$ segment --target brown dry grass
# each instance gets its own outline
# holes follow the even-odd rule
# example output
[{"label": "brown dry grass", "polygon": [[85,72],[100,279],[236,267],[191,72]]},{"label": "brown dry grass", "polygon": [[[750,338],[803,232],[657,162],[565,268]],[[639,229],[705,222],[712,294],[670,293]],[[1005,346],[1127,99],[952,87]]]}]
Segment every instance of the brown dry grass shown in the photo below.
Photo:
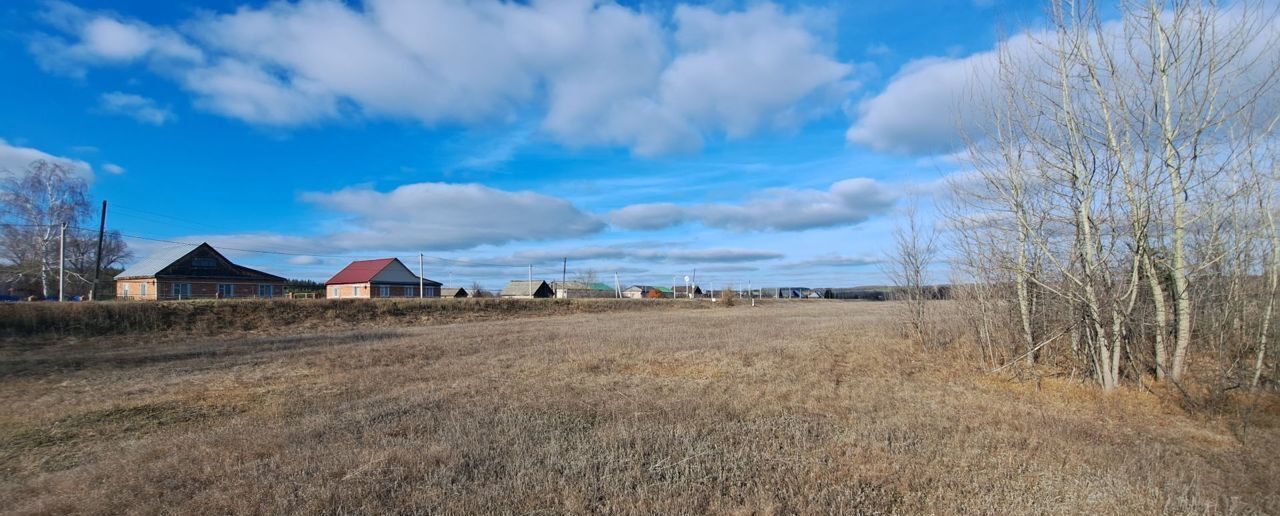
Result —
[{"label": "brown dry grass", "polygon": [[447,299],[298,299],[247,299],[168,301],[124,301],[97,303],[0,303],[0,339],[12,339],[27,343],[57,341],[76,338],[97,339],[103,336],[137,334],[152,337],[159,333],[170,337],[183,334],[222,335],[233,333],[295,333],[299,331],[364,326],[431,324],[521,317],[701,306],[688,304],[672,304],[670,300],[560,299],[532,303],[517,299],[493,298]]},{"label": "brown dry grass", "polygon": [[793,302],[719,310],[642,310],[273,336],[171,340],[133,340],[4,347],[0,396],[0,498],[10,513],[389,513],[583,513],[1280,513],[1280,415],[1269,398],[1246,433],[1233,432],[1225,421],[1190,415],[1151,394],[1128,389],[1109,394],[1065,380],[1022,382],[978,374],[941,354],[922,355],[897,337],[889,321],[892,303]]}]

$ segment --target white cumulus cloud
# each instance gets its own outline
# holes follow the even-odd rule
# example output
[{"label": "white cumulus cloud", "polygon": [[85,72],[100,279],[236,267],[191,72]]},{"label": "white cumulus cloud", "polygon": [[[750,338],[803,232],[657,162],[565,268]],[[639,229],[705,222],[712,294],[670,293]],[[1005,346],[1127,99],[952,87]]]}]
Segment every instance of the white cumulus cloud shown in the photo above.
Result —
[{"label": "white cumulus cloud", "polygon": [[131,117],[140,122],[152,125],[160,126],[174,119],[175,115],[166,107],[161,107],[152,99],[138,95],[116,91],[102,94],[100,98],[100,109],[106,113],[117,114]]},{"label": "white cumulus cloud", "polygon": [[323,239],[338,249],[434,250],[463,249],[485,244],[497,245],[515,241],[528,241],[581,236],[599,232],[605,225],[593,215],[583,212],[566,200],[532,192],[510,192],[475,184],[417,183],[401,186],[387,193],[366,188],[350,188],[334,192],[305,194],[302,199],[343,218],[345,227],[338,228]]},{"label": "white cumulus cloud", "polygon": [[70,35],[71,39],[45,35],[34,38],[30,43],[30,50],[37,58],[40,65],[46,70],[78,76],[84,75],[88,66],[125,65],[140,61],[147,61],[158,67],[200,63],[204,57],[203,52],[172,29],[155,27],[143,22],[108,13],[98,14],[90,13],[66,2],[52,1],[43,14],[45,21],[65,34]]},{"label": "white cumulus cloud", "polygon": [[71,170],[77,175],[87,180],[93,180],[93,169],[89,163],[77,159],[53,155],[35,148],[13,145],[0,138],[0,175],[17,174],[26,170],[28,166],[34,162],[42,160],[63,165]]},{"label": "white cumulus cloud", "polygon": [[[1031,88],[1031,94],[1054,100],[1058,93],[1053,82],[1052,58],[1046,56],[1058,43],[1054,34],[1041,30],[1004,39],[994,49],[960,57],[934,57],[918,59],[906,64],[881,92],[859,103],[856,120],[846,133],[847,141],[880,151],[919,155],[950,153],[963,146],[963,135],[980,140],[994,110],[1004,109],[1007,100],[1001,97],[996,79],[1001,53],[1008,59],[1008,67],[1023,75],[1019,89]],[[1183,23],[1209,23],[1227,34],[1246,25],[1249,39],[1234,49],[1241,57],[1219,65],[1211,92],[1200,91],[1206,81],[1189,81],[1188,90],[1181,93],[1182,97],[1209,99],[1218,113],[1239,109],[1239,100],[1259,96],[1257,112],[1251,114],[1259,120],[1271,120],[1280,104],[1280,95],[1274,87],[1258,91],[1259,86],[1271,83],[1276,65],[1275,46],[1280,40],[1280,19],[1241,20],[1248,9],[1239,6],[1205,6],[1201,17]],[[1122,79],[1130,85],[1111,86],[1122,92],[1151,80],[1155,64],[1147,41],[1136,40],[1122,20],[1102,23],[1090,37],[1090,45],[1106,46]],[[1202,60],[1188,59],[1174,65],[1173,77],[1204,74]],[[1095,100],[1077,99],[1085,104],[1083,112],[1096,111]],[[1202,31],[1207,29],[1189,26],[1181,30]],[[1087,81],[1083,73],[1071,80]],[[1256,128],[1268,127],[1264,121]],[[1202,116],[1190,112],[1184,116]]]},{"label": "white cumulus cloud", "polygon": [[762,230],[791,231],[858,224],[874,216],[887,213],[897,201],[898,195],[894,190],[872,179],[866,178],[854,178],[837,182],[826,190],[779,188],[763,190],[739,204],[712,203],[686,206],[665,203],[632,205],[610,212],[609,219],[613,225],[624,229],[651,230],[666,228],[686,222],[697,221],[709,227],[738,231],[758,231]]},{"label": "white cumulus cloud", "polygon": [[706,136],[743,137],[769,130],[787,130],[835,110],[855,87],[852,65],[837,61],[805,17],[768,2],[729,11],[678,5],[668,15],[602,1],[466,2],[443,0],[370,0],[358,5],[330,0],[302,0],[241,7],[228,13],[208,12],[169,27],[151,25],[110,12],[90,12],[65,3],[53,3],[44,16],[56,33],[34,38],[30,48],[46,69],[82,74],[90,67],[141,63],[187,88],[200,108],[255,124],[291,126],[353,116],[416,120],[421,124],[507,122],[531,112],[541,114],[541,129],[553,139],[570,146],[602,145],[627,147],[640,156],[697,150]]}]

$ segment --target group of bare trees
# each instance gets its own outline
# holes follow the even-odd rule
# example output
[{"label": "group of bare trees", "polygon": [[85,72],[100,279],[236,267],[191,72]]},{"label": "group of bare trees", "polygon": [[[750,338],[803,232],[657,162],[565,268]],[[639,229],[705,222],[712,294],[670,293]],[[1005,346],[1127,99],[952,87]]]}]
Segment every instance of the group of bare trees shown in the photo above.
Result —
[{"label": "group of bare trees", "polygon": [[1091,4],[1063,0],[1051,3],[1051,28],[1014,39],[1000,48],[982,92],[989,101],[967,137],[967,154],[974,171],[954,176],[948,217],[958,289],[984,359],[990,362],[1053,360],[1086,373],[1105,389],[1149,376],[1177,383],[1201,363],[1224,383],[1256,386],[1275,375],[1273,317],[1280,274],[1276,223],[1277,145],[1275,130],[1280,112],[1280,23],[1267,5],[1245,2],[1227,6],[1180,0],[1121,1],[1119,20],[1104,22]]},{"label": "group of bare trees", "polygon": [[[5,290],[16,293],[38,292],[41,297],[49,297],[57,293],[60,257],[65,255],[65,292],[71,295],[88,293],[93,290],[94,275],[98,261],[98,235],[96,230],[82,226],[95,226],[86,181],[63,164],[41,160],[30,164],[25,171],[0,171],[0,284],[5,285]],[[102,247],[102,268],[114,268],[129,257],[129,250],[117,231],[106,233]],[[60,239],[63,223],[67,226],[64,245]]]},{"label": "group of bare trees", "polygon": [[935,322],[928,309],[930,298],[934,297],[930,291],[929,282],[930,269],[938,258],[939,236],[935,227],[926,223],[921,217],[918,204],[913,201],[905,206],[900,223],[893,231],[893,246],[885,263],[885,273],[895,285],[894,296],[906,305],[901,322],[904,331],[917,345],[926,346],[939,344],[937,336],[932,327]]}]

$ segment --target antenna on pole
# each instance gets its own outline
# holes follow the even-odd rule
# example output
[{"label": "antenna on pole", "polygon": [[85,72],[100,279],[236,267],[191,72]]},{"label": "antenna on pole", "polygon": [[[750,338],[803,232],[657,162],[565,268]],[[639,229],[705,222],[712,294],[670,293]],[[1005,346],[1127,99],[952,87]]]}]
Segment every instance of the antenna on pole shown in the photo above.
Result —
[{"label": "antenna on pole", "polygon": [[424,278],[423,280],[424,266],[423,264],[424,260],[424,254],[420,252],[419,259],[419,298],[421,299],[425,297],[424,289]]}]

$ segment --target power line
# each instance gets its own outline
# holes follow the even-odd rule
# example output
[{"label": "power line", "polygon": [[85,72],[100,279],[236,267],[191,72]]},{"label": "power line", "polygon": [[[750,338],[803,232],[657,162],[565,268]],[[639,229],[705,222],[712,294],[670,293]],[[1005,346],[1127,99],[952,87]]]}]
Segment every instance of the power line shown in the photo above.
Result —
[{"label": "power line", "polygon": [[123,211],[122,215],[132,218],[149,222],[162,223],[171,225],[175,222],[191,227],[198,227],[218,231],[227,231],[228,229],[201,222],[175,217],[168,215],[120,205],[113,205],[113,212],[117,212]]},{"label": "power line", "polygon": [[[234,247],[218,245],[218,249],[222,250],[281,256],[328,258],[349,260],[354,259],[377,259],[385,256],[336,255]],[[465,259],[458,259],[427,255],[423,255],[424,258],[440,262],[453,264],[464,267],[483,267],[525,269],[529,268],[531,264],[494,263],[478,262]],[[195,247],[198,243],[189,242],[124,233],[117,230],[111,230],[123,238]],[[59,225],[35,224],[22,224],[0,223],[0,225],[14,227],[26,227],[55,228]],[[67,229],[95,235],[99,230],[95,229],[68,225]],[[538,273],[551,274],[560,270],[547,267],[533,267],[533,271]],[[545,263],[550,260],[543,260],[531,263]]]}]

